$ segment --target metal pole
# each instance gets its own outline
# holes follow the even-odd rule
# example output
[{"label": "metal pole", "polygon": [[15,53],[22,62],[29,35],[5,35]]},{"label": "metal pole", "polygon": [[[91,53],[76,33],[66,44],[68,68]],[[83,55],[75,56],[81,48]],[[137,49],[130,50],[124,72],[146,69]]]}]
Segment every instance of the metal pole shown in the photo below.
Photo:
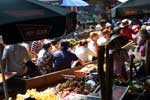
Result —
[{"label": "metal pole", "polygon": [[1,57],[2,57],[2,43],[0,43],[0,68],[2,76],[3,84],[4,93],[5,97],[5,100],[8,100],[9,97],[8,94],[7,86],[4,74],[4,70],[3,69]]}]

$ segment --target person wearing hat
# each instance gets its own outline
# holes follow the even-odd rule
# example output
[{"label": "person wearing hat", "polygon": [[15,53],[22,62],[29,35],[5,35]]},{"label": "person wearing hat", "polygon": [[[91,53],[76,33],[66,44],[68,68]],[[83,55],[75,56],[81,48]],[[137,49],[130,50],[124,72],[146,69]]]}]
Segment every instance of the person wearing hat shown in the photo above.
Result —
[{"label": "person wearing hat", "polygon": [[75,61],[79,61],[82,65],[82,61],[73,53],[69,50],[70,45],[71,46],[69,41],[65,40],[62,40],[60,44],[60,50],[56,51],[53,55],[54,55],[54,60],[53,64],[55,65],[53,67],[55,72],[56,71],[62,70],[67,68],[71,68],[71,64]]},{"label": "person wearing hat", "polygon": [[149,39],[148,32],[146,29],[147,26],[145,25],[143,25],[140,30],[138,34],[139,34],[140,37],[138,43],[137,42],[138,47],[137,48],[137,52],[140,52],[141,56],[144,57],[146,52],[146,40]]},{"label": "person wearing hat", "polygon": [[124,62],[128,60],[129,58],[129,56],[127,50],[123,48],[122,47],[128,43],[128,41],[127,37],[119,35],[120,34],[113,34],[110,39],[109,46],[109,47],[113,54],[113,70],[115,75],[119,77],[123,80],[127,80],[127,77],[126,70]]},{"label": "person wearing hat", "polygon": [[136,34],[130,27],[129,29],[129,25],[131,25],[132,21],[127,19],[123,19],[125,20],[122,20],[120,25],[118,26],[121,28],[120,33],[120,35],[125,36],[127,36],[129,40],[133,40],[132,35],[132,34]]}]

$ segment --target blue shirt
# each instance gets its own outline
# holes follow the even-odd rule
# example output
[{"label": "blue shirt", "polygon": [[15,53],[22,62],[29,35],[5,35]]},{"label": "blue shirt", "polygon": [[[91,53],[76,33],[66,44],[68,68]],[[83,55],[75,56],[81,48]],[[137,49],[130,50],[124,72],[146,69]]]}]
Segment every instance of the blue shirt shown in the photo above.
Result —
[{"label": "blue shirt", "polygon": [[63,69],[70,68],[73,61],[78,60],[78,57],[73,53],[67,50],[60,50],[54,53],[54,71],[62,70]]}]

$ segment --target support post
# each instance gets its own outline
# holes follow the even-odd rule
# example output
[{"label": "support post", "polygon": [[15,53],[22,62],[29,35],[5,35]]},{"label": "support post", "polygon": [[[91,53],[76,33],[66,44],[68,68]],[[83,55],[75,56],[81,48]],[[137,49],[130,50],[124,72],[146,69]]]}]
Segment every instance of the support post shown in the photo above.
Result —
[{"label": "support post", "polygon": [[146,55],[145,68],[146,75],[147,77],[150,73],[150,60],[149,62],[150,58],[150,41],[148,40],[146,40]]},{"label": "support post", "polygon": [[104,48],[106,48],[106,92],[107,90],[106,94],[107,92],[106,99],[107,100],[112,100],[112,94],[113,90],[112,92],[113,82],[113,52],[109,52],[109,45],[108,45]]},{"label": "support post", "polygon": [[[98,77],[101,85],[101,92],[99,91],[99,95],[101,95],[102,98],[102,100],[106,100],[106,88],[105,88],[106,87],[106,84],[105,84],[105,72],[104,72],[103,65],[104,65],[104,54],[105,54],[105,46],[99,46],[99,49],[98,49]],[[101,94],[100,94],[101,93]]]}]

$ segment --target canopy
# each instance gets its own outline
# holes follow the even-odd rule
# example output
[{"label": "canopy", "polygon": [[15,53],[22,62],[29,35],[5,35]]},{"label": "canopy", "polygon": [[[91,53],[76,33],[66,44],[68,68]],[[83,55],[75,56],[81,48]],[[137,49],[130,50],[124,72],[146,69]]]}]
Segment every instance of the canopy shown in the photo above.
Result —
[{"label": "canopy", "polygon": [[86,2],[82,0],[63,0],[62,4],[60,5],[65,6],[76,6],[77,7],[82,6],[86,6],[90,5]]},{"label": "canopy", "polygon": [[36,0],[0,0],[0,34],[2,34],[4,42],[8,44],[11,44],[24,41],[31,41],[46,38],[51,38],[58,37],[62,36],[65,32],[69,32],[68,33],[74,30],[76,25],[76,13],[61,7],[54,6],[39,2]]},{"label": "canopy", "polygon": [[117,17],[132,16],[139,15],[150,14],[150,0],[128,0],[128,1],[117,6],[113,8],[112,7],[111,13],[112,11],[112,17]]}]

